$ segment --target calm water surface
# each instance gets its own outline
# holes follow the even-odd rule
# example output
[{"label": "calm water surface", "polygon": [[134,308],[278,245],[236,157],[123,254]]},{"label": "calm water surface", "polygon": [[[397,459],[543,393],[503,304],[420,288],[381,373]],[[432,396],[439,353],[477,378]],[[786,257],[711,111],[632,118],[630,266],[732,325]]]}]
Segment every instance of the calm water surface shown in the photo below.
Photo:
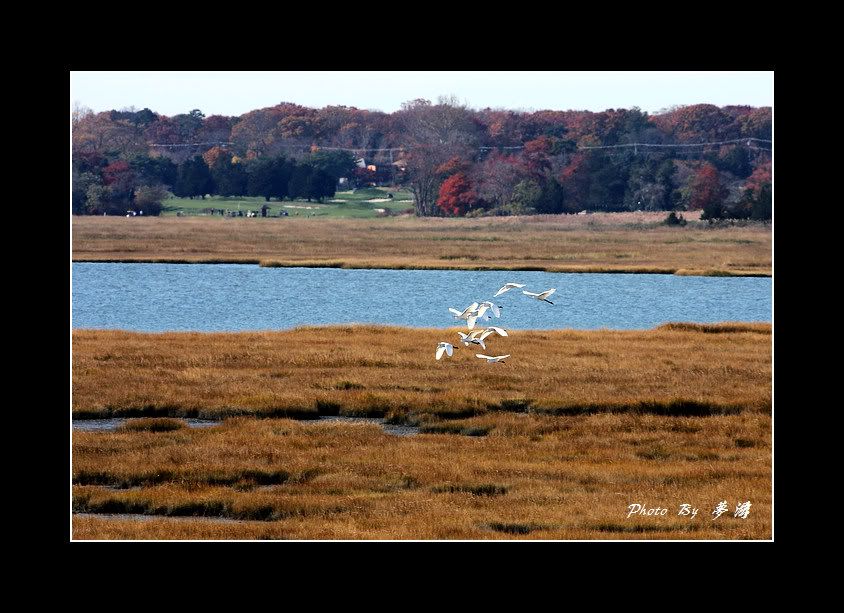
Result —
[{"label": "calm water surface", "polygon": [[213,331],[282,330],[304,325],[368,323],[423,327],[445,327],[459,323],[448,312],[448,306],[461,310],[474,301],[489,300],[505,282],[525,283],[525,290],[540,292],[555,286],[554,306],[530,299],[514,288],[494,300],[504,308],[496,324],[512,329],[646,329],[671,321],[708,323],[727,321],[771,322],[771,278],[706,277],[641,274],[586,274],[502,271],[363,270],[304,268],[263,268],[256,265],[222,264],[72,263],[72,328],[121,329],[139,331]]}]

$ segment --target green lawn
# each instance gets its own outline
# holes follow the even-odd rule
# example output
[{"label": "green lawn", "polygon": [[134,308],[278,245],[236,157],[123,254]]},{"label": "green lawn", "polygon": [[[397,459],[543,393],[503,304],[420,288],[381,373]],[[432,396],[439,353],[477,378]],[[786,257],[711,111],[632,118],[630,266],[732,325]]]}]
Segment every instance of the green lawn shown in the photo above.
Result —
[{"label": "green lawn", "polygon": [[[397,214],[413,206],[412,195],[406,190],[395,190],[385,187],[380,188],[366,188],[344,192],[337,192],[335,196],[321,204],[315,201],[309,202],[302,200],[280,202],[274,199],[267,203],[263,197],[226,197],[214,196],[203,199],[173,198],[163,201],[162,216],[175,216],[179,211],[183,215],[208,215],[207,209],[220,209],[232,211],[243,211],[244,216],[248,210],[260,212],[260,208],[266,203],[269,207],[268,216],[278,217],[281,210],[286,210],[290,216],[303,216],[337,218],[372,218],[380,216],[378,209],[387,209]],[[385,202],[367,202],[371,200],[386,198],[388,193],[392,193],[394,198]]]}]

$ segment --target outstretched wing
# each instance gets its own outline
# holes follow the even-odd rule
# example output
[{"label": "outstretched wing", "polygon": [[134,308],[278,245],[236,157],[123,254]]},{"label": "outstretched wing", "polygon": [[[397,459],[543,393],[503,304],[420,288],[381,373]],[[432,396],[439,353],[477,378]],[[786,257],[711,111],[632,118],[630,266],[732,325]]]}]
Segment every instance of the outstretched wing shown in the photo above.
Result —
[{"label": "outstretched wing", "polygon": [[461,317],[465,317],[470,313],[476,310],[478,306],[478,303],[474,302],[461,313],[460,314]]},{"label": "outstretched wing", "polygon": [[504,329],[499,327],[494,326],[490,326],[485,330],[491,333],[494,332],[501,336],[506,337],[508,336],[508,332]]},{"label": "outstretched wing", "polygon": [[451,357],[453,354],[453,346],[450,344],[446,344],[445,347],[446,352],[449,357]]},{"label": "outstretched wing", "polygon": [[490,307],[491,312],[492,311],[496,318],[500,318],[501,314],[499,307],[493,303]]},{"label": "outstretched wing", "polygon": [[463,314],[459,311],[453,308],[449,308],[448,310],[455,315],[458,316],[462,315]]},{"label": "outstretched wing", "polygon": [[479,339],[479,343],[484,350],[486,349],[485,344],[482,338]]},{"label": "outstretched wing", "polygon": [[440,360],[442,356],[446,349],[444,346],[439,346],[436,352],[436,360]]},{"label": "outstretched wing", "polygon": [[498,360],[502,360],[506,358],[510,357],[510,354],[506,354],[508,355],[497,356],[496,355],[494,359]]},{"label": "outstretched wing", "polygon": [[556,290],[557,289],[553,288],[539,294],[538,295],[539,299],[544,299],[553,294]]},{"label": "outstretched wing", "polygon": [[469,316],[467,320],[468,327],[469,331],[473,329],[476,322],[477,316]]},{"label": "outstretched wing", "polygon": [[498,290],[498,292],[493,296],[496,297],[506,292],[513,288],[521,288],[525,286],[524,284],[507,283],[502,287]]},{"label": "outstretched wing", "polygon": [[476,354],[476,357],[489,360],[490,359],[494,359],[489,356],[481,354]]},{"label": "outstretched wing", "polygon": [[538,297],[540,294],[527,291],[523,290],[523,294],[534,297]]},{"label": "outstretched wing", "polygon": [[457,333],[461,338],[461,340],[465,341],[467,338],[471,336],[470,334],[466,334],[458,331]]}]

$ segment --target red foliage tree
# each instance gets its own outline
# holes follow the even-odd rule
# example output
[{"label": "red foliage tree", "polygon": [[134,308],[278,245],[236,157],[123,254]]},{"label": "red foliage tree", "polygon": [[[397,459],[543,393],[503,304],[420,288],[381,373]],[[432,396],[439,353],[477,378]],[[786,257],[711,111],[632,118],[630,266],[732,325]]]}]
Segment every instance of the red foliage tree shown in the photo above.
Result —
[{"label": "red foliage tree", "polygon": [[459,173],[464,173],[468,172],[471,166],[471,163],[455,156],[439,166],[436,170],[443,178]]},{"label": "red foliage tree", "polygon": [[528,172],[535,177],[539,177],[543,175],[551,169],[551,165],[550,158],[552,154],[553,140],[546,136],[541,136],[526,143],[523,150],[523,159]]},{"label": "red foliage tree", "polygon": [[230,160],[231,156],[230,152],[218,146],[214,146],[201,155],[209,168],[215,165],[216,162],[221,158],[227,158]]},{"label": "red foliage tree", "polygon": [[117,182],[124,181],[129,178],[132,173],[129,163],[123,160],[119,160],[106,166],[103,170],[103,178],[105,185],[111,185]]},{"label": "red foliage tree", "polygon": [[441,186],[439,192],[439,196],[436,203],[439,208],[447,214],[455,216],[463,215],[476,204],[478,197],[471,180],[462,172],[454,174],[444,181]]},{"label": "red foliage tree", "polygon": [[661,130],[671,135],[679,142],[699,142],[734,139],[740,136],[739,126],[735,118],[713,104],[697,104],[677,108],[665,113],[654,116],[652,120]]},{"label": "red foliage tree", "polygon": [[772,166],[770,161],[757,167],[744,183],[744,188],[758,193],[766,184],[770,185],[772,182]]},{"label": "red foliage tree", "polygon": [[723,187],[717,170],[713,165],[706,162],[697,173],[691,183],[689,207],[692,210],[696,210],[703,209],[707,216],[721,216],[712,214],[715,211],[720,211],[720,207],[726,197],[726,188]]},{"label": "red foliage tree", "polygon": [[564,190],[567,207],[571,212],[577,212],[588,208],[588,198],[590,181],[588,157],[586,153],[580,152],[574,155],[569,165],[564,168],[559,177],[559,181]]}]

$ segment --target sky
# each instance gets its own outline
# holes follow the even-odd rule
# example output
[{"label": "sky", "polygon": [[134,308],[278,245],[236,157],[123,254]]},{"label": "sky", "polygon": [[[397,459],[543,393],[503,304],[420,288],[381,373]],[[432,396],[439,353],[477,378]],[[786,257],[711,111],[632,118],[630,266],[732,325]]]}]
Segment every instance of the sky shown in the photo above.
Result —
[{"label": "sky", "polygon": [[436,103],[438,96],[453,96],[471,108],[502,108],[514,110],[578,110],[601,111],[611,108],[638,108],[651,114],[673,106],[706,103],[721,105],[773,106],[774,71],[612,71],[551,72],[547,71],[382,71],[300,71],[296,72],[238,71],[170,71],[71,71],[71,102],[98,112],[131,107],[148,108],[157,113],[170,116],[199,109],[206,115],[235,115],[285,102],[292,102],[315,109],[334,104],[393,113],[405,102],[422,97]]}]

